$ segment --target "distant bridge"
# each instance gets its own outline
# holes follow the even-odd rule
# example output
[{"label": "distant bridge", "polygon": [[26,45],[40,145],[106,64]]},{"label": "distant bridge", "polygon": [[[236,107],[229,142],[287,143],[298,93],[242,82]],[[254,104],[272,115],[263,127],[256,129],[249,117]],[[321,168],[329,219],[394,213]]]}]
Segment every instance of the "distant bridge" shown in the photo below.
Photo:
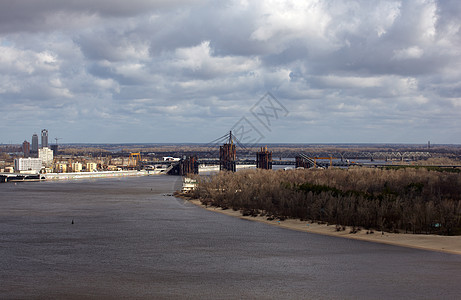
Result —
[{"label": "distant bridge", "polygon": [[306,153],[307,156],[312,157],[334,157],[342,159],[368,159],[372,160],[376,159],[387,160],[395,160],[414,159],[418,159],[427,158],[431,157],[431,153],[426,151],[396,151],[392,152],[386,151],[377,151],[373,152],[365,151],[358,152],[341,152],[343,153],[335,152],[337,153],[326,152]]}]

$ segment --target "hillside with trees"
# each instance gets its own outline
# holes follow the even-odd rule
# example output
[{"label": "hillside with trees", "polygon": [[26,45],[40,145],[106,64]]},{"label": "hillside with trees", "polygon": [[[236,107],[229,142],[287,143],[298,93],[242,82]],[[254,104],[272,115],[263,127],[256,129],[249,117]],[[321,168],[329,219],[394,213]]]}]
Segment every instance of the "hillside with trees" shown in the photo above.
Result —
[{"label": "hillside with trees", "polygon": [[371,168],[351,168],[349,169],[312,169],[283,171],[259,170],[240,171],[236,173],[222,172],[212,176],[197,176],[198,186],[191,196],[200,200],[203,204],[241,211],[244,215],[265,216],[269,219],[297,218],[310,221],[337,225],[338,231],[347,226],[372,230],[380,230],[392,232],[426,233],[450,235],[461,235],[461,175],[458,169],[441,170],[437,169],[431,170],[424,168],[381,169]]}]

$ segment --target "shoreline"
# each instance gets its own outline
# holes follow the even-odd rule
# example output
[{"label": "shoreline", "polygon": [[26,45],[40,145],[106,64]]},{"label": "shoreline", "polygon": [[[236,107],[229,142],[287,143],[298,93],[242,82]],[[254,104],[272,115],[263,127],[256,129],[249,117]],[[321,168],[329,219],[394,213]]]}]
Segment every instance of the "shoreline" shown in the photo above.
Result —
[{"label": "shoreline", "polygon": [[127,177],[141,176],[162,175],[164,174],[163,172],[154,170],[154,171],[143,170],[139,171],[135,170],[130,170],[128,171],[109,171],[87,172],[80,172],[58,173],[31,174],[11,173],[0,173],[1,183],[20,182],[54,181],[76,180],[81,179],[108,178]]},{"label": "shoreline", "polygon": [[345,231],[336,231],[335,225],[331,225],[312,223],[305,221],[301,221],[298,219],[289,219],[282,221],[275,220],[269,221],[266,217],[256,216],[258,217],[247,216],[243,216],[240,212],[229,209],[224,210],[217,207],[204,206],[198,199],[190,199],[186,197],[180,197],[191,203],[207,210],[224,214],[230,216],[242,219],[259,222],[286,229],[304,232],[358,240],[392,245],[423,250],[433,251],[459,255],[461,255],[461,236],[445,236],[435,235],[396,233],[391,233],[376,231],[371,234],[367,234],[367,230],[362,230],[354,234],[350,233],[350,227],[346,227]]}]

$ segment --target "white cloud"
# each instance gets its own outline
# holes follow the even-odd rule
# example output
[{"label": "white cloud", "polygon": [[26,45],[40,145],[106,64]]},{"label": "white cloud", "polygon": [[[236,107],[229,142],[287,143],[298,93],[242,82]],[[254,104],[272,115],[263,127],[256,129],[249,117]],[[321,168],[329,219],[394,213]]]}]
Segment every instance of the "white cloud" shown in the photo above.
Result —
[{"label": "white cloud", "polygon": [[115,80],[111,79],[104,79],[98,78],[94,80],[95,85],[99,88],[105,90],[113,90],[117,93],[121,92],[120,91],[120,86]]},{"label": "white cloud", "polygon": [[221,76],[227,74],[246,72],[256,69],[259,65],[258,59],[236,56],[215,56],[210,46],[210,41],[204,41],[199,45],[186,48],[180,48],[176,49],[172,64],[177,68],[180,69],[184,68],[189,69],[194,72],[198,72],[202,71],[207,73],[212,76]]},{"label": "white cloud", "polygon": [[280,39],[284,40],[286,37],[299,36],[304,36],[316,38],[322,38],[331,17],[324,11],[321,1],[282,1],[277,0],[273,1],[263,1],[259,2],[260,6],[258,9],[259,16],[258,21],[258,28],[251,34],[251,38],[260,41],[267,41],[271,39]]},{"label": "white cloud", "polygon": [[322,82],[327,86],[337,88],[349,88],[353,89],[358,88],[377,87],[382,85],[383,80],[379,77],[359,77],[339,76],[330,75],[326,76],[323,76],[318,79]]},{"label": "white cloud", "polygon": [[394,50],[394,54],[392,58],[392,59],[399,60],[413,59],[417,59],[422,57],[424,53],[423,49],[417,46],[407,48],[398,50]]}]

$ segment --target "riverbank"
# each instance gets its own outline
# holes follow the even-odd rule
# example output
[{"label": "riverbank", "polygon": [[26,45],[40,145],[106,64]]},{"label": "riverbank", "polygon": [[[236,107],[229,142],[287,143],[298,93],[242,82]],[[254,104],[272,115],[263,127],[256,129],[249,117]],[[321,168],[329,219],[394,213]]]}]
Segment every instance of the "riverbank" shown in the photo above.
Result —
[{"label": "riverbank", "polygon": [[461,255],[461,236],[445,236],[433,235],[396,233],[376,232],[367,234],[367,230],[361,230],[353,234],[351,233],[351,228],[347,228],[342,231],[336,231],[336,226],[332,225],[320,224],[307,222],[294,219],[288,219],[284,221],[273,220],[269,220],[265,217],[257,216],[258,217],[247,216],[243,216],[240,212],[229,209],[224,210],[220,208],[207,206],[203,205],[199,200],[191,199],[189,202],[208,210],[247,220],[256,221],[283,228],[305,232],[359,240],[400,246],[413,248]]},{"label": "riverbank", "polygon": [[43,174],[44,180],[65,180],[80,179],[99,178],[122,177],[135,176],[139,176],[156,175],[160,172],[148,171],[143,170],[141,171],[133,170],[131,171],[111,171],[89,172],[62,173],[51,173]]},{"label": "riverbank", "polygon": [[165,174],[160,170],[143,170],[139,171],[135,170],[131,170],[129,171],[110,171],[88,172],[59,173],[32,174],[10,173],[0,173],[0,182],[22,182],[60,180],[87,179],[100,178],[122,177],[135,176],[144,176]]}]

